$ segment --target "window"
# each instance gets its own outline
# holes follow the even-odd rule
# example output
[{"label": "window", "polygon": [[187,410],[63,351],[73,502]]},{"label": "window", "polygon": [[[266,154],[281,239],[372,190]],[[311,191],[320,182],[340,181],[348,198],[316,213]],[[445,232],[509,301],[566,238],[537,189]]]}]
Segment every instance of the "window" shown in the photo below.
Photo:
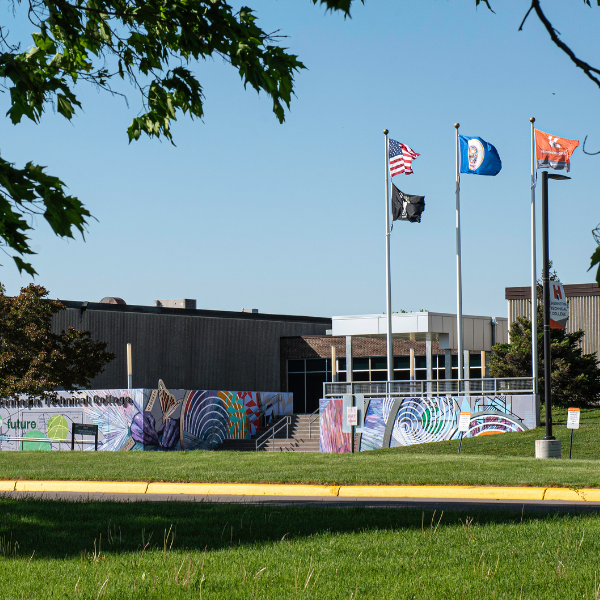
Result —
[{"label": "window", "polygon": [[293,409],[294,413],[311,413],[318,408],[319,399],[323,397],[323,383],[327,381],[331,381],[331,359],[289,359],[287,362],[287,387],[288,391],[293,393]]},{"label": "window", "polygon": [[[323,383],[332,381],[331,360],[324,358],[309,358],[305,359],[288,359],[287,364],[287,372],[288,390],[294,394],[294,413],[310,413],[318,408],[318,401],[323,395]],[[352,379],[357,382],[387,381],[387,358],[383,356],[354,357]],[[397,381],[410,381],[410,356],[394,356],[393,365],[393,378]],[[432,355],[432,380],[446,380],[446,355],[442,353]],[[481,353],[473,351],[470,355],[470,365],[469,374],[470,378],[482,378]],[[427,380],[427,363],[425,355],[415,355],[415,379],[419,381]],[[344,382],[348,380],[346,358],[337,358],[337,382]],[[452,367],[451,378],[458,379],[458,354],[452,354],[451,359]]]},{"label": "window", "polygon": [[353,367],[353,371],[358,371],[369,370],[369,358],[361,358],[355,357],[357,358],[353,358],[353,362],[352,367]]},{"label": "window", "polygon": [[485,368],[482,376],[481,359],[481,352],[470,352],[469,355],[469,378],[474,379],[483,378],[485,375]]},{"label": "window", "polygon": [[[353,381],[387,381],[387,357],[375,356],[373,357],[353,357]],[[394,379],[400,381],[410,379],[410,358],[407,354],[403,356],[395,356],[393,361]],[[445,355],[434,355],[432,359],[432,373],[434,379],[445,379]],[[415,355],[415,378],[419,380],[427,379],[426,355]],[[338,381],[346,381],[346,359],[338,359]]]},{"label": "window", "polygon": [[387,370],[387,358],[385,357],[372,357],[370,358],[371,364],[371,370]]},{"label": "window", "polygon": [[408,356],[401,356],[399,357],[394,357],[394,369],[409,369],[410,367],[410,357]]}]

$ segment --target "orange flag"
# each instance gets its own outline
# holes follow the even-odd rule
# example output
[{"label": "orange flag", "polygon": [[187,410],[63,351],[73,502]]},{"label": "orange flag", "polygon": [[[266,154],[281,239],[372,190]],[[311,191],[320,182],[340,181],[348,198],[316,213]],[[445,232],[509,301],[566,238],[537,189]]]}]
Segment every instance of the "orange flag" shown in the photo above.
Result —
[{"label": "orange flag", "polygon": [[570,171],[570,157],[578,146],[580,141],[557,137],[535,129],[537,168],[547,168]]}]

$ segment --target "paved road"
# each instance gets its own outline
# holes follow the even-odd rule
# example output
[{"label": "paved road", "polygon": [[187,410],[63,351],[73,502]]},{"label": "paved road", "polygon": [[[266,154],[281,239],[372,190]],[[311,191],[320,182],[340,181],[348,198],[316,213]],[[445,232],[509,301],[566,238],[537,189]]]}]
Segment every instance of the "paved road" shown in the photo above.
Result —
[{"label": "paved road", "polygon": [[562,501],[457,499],[431,498],[389,498],[341,497],[262,496],[206,495],[182,494],[175,495],[159,494],[136,494],[57,492],[13,492],[0,492],[0,497],[20,498],[29,497],[77,501],[98,500],[102,501],[191,502],[202,502],[283,506],[291,506],[351,507],[356,506],[375,508],[413,508],[453,510],[503,510],[551,512],[600,512],[600,502]]}]

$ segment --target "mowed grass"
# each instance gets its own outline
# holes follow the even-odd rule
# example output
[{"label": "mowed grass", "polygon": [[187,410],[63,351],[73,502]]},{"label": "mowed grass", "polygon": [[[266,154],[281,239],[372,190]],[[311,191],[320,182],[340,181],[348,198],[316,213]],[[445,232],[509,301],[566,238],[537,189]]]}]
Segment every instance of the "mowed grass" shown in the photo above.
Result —
[{"label": "mowed grass", "polygon": [[0,499],[0,597],[8,599],[189,599],[208,600],[237,599],[378,599],[382,598],[541,599],[599,598],[600,519],[593,515],[545,515],[528,511],[436,512],[413,509],[294,507],[173,503],[68,502]]},{"label": "mowed grass", "polygon": [[[482,436],[463,440],[461,454],[474,455],[535,457],[535,440],[541,439],[545,434],[544,412],[542,408],[542,427],[524,432],[507,434]],[[580,428],[574,431],[573,442],[573,458],[596,460],[600,459],[600,409],[596,408],[581,409]],[[398,453],[438,455],[458,453],[459,440],[453,441],[423,444],[391,449],[390,452]],[[553,422],[553,435],[562,442],[562,456],[568,460],[571,430],[566,428],[567,410],[563,408],[553,408],[552,416]]]},{"label": "mowed grass", "polygon": [[[346,455],[320,454],[209,452],[0,452],[0,479],[128,480],[133,481],[304,483],[321,484],[435,484],[600,487],[600,409],[582,410],[582,423],[574,438],[574,460],[535,460],[534,455],[534,441],[544,435],[544,428],[521,433],[486,436],[464,440],[461,455],[457,454],[458,440]],[[569,431],[565,428],[566,410],[554,414],[554,433],[563,443],[563,457],[568,457]]]}]

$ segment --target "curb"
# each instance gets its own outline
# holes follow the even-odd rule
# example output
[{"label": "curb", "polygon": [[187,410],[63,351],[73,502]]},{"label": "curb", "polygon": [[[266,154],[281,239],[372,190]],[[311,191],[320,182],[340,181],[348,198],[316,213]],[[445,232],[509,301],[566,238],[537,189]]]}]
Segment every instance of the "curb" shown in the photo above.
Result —
[{"label": "curb", "polygon": [[414,498],[457,499],[559,501],[600,502],[600,489],[532,487],[442,486],[345,486],[277,484],[201,483],[173,483],[77,481],[39,481],[14,480],[0,482],[0,492],[63,492],[117,494],[143,494],[221,496],[329,497],[352,498]]}]

